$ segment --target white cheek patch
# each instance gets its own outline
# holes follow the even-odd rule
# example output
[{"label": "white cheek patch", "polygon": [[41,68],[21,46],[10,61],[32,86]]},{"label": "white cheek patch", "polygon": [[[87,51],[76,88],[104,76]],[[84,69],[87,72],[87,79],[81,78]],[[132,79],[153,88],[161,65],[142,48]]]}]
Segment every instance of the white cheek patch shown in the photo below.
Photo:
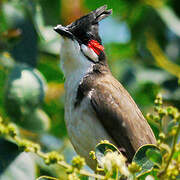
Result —
[{"label": "white cheek patch", "polygon": [[90,48],[83,44],[82,43],[81,48],[84,54],[85,55],[95,62],[98,62],[98,55]]}]

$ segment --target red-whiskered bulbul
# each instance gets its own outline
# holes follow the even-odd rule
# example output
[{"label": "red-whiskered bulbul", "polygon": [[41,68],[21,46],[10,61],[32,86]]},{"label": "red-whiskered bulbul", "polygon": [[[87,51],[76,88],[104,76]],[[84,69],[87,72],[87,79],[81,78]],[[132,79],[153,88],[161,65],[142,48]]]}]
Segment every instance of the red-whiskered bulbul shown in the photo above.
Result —
[{"label": "red-whiskered bulbul", "polygon": [[111,14],[113,10],[106,10],[107,6],[102,6],[79,19],[67,26],[58,25],[53,29],[61,35],[61,48],[60,55],[61,67],[65,76],[65,89],[66,93],[65,98],[65,119],[68,132],[71,141],[77,153],[85,158],[89,166],[94,169],[95,165],[89,156],[89,152],[94,149],[97,144],[102,140],[108,140],[117,146],[130,163],[137,149],[144,144],[155,144],[156,140],[152,130],[134,101],[129,94],[117,80],[112,75],[108,66],[106,57],[102,43],[98,33],[98,22]]}]

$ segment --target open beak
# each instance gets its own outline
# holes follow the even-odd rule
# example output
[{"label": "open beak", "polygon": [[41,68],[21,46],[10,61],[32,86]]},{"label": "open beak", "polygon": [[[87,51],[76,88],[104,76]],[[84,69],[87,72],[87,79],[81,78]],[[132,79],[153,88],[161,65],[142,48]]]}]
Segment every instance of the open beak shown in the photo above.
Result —
[{"label": "open beak", "polygon": [[61,35],[61,36],[66,37],[73,39],[74,37],[74,35],[70,32],[68,28],[61,25],[56,25],[58,26],[54,27],[54,31],[55,31]]}]

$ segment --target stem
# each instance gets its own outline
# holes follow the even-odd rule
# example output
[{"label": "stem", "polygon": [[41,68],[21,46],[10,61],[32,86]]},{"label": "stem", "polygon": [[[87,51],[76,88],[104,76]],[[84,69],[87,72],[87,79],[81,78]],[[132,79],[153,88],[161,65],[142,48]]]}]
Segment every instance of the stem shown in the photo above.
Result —
[{"label": "stem", "polygon": [[178,135],[180,131],[180,124],[179,122],[178,128],[173,140],[173,144],[171,152],[169,158],[165,167],[163,171],[161,172],[160,172],[159,176],[161,176],[166,173],[167,170],[169,166],[172,159],[173,155],[175,151],[175,148],[178,137]]},{"label": "stem", "polygon": [[[88,171],[84,170],[80,170],[79,174],[86,176],[93,177],[99,179],[103,179],[101,180],[105,179],[105,177],[101,175],[90,173]],[[57,164],[66,169],[72,168],[70,167],[72,166],[68,164],[64,161],[58,161]],[[44,154],[42,151],[38,151],[35,153],[41,157],[41,158],[46,159],[47,156],[45,152]],[[20,139],[18,137],[14,138],[16,139],[16,141]],[[40,180],[42,177],[41,175]],[[38,178],[37,180],[39,180]]]},{"label": "stem", "polygon": [[118,169],[118,168],[116,168],[116,180],[118,180],[118,174],[119,176]]},{"label": "stem", "polygon": [[[89,171],[84,170],[80,170],[79,174],[86,176],[93,177],[99,179],[105,179],[105,177],[101,175],[94,174],[87,172]],[[64,161],[58,161],[57,164],[66,169],[71,168],[71,166]],[[44,159],[46,158],[46,154],[40,151],[38,151],[37,154],[38,155]]]},{"label": "stem", "polygon": [[159,129],[160,127],[160,132],[164,133],[163,132],[163,123],[162,125],[163,121],[163,117],[158,116],[160,117],[160,121],[159,125],[160,123]]},{"label": "stem", "polygon": [[[79,171],[79,174],[82,175],[90,177],[93,177],[101,180],[105,180],[106,178],[104,176],[92,173],[90,173],[87,171],[82,169],[82,170]],[[38,155],[40,157],[45,160],[47,158],[47,154],[41,151],[42,150],[37,150],[37,151],[33,149],[30,149],[29,151],[34,153]],[[66,169],[71,169],[69,168],[73,167],[64,161],[58,161],[57,164]],[[8,137],[8,136],[17,143],[18,146],[19,144],[20,143],[22,139],[20,137],[16,136],[12,137],[8,134],[2,134],[4,135]],[[45,176],[42,176],[38,178],[35,180],[39,180],[44,177],[45,178],[47,178],[53,180],[58,180],[57,178]],[[6,126],[0,122],[0,125],[4,125],[7,129],[7,126]]]},{"label": "stem", "polygon": [[[57,164],[61,166],[62,166],[62,167],[67,169],[71,167],[71,166],[64,161],[58,161]],[[41,157],[41,158],[45,159],[47,157],[46,154],[41,151],[37,151],[37,153],[35,153]]]},{"label": "stem", "polygon": [[35,180],[39,180],[43,178],[44,178],[52,180],[58,180],[58,179],[53,177],[47,176],[41,176]]},{"label": "stem", "polygon": [[58,161],[57,164],[64,168],[69,169],[67,168],[71,168],[71,166],[64,161]]},{"label": "stem", "polygon": [[88,171],[84,170],[80,170],[80,174],[86,176],[93,177],[99,179],[105,180],[105,177],[101,175],[89,173]]},{"label": "stem", "polygon": [[[99,179],[105,179],[105,177],[101,175],[94,174],[87,172],[89,171],[84,170],[80,170],[79,174],[86,176],[93,177]],[[64,161],[58,161],[57,164],[66,169],[71,168],[71,166]],[[40,151],[38,151],[37,154],[38,155],[44,159],[46,158],[46,154]]]}]

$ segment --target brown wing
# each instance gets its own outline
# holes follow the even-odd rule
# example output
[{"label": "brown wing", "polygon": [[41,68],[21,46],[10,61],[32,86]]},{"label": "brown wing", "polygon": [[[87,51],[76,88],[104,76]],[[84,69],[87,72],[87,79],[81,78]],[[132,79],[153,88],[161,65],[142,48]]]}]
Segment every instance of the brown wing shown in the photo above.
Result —
[{"label": "brown wing", "polygon": [[137,149],[144,144],[152,144],[156,143],[156,141],[153,132],[134,101],[129,94],[117,80],[108,74],[104,77],[100,78],[96,84],[94,85],[94,89],[91,94],[91,103],[94,110],[98,118],[101,122],[108,133],[113,139],[120,149],[125,149],[125,153],[129,161],[131,161],[134,154]]}]

